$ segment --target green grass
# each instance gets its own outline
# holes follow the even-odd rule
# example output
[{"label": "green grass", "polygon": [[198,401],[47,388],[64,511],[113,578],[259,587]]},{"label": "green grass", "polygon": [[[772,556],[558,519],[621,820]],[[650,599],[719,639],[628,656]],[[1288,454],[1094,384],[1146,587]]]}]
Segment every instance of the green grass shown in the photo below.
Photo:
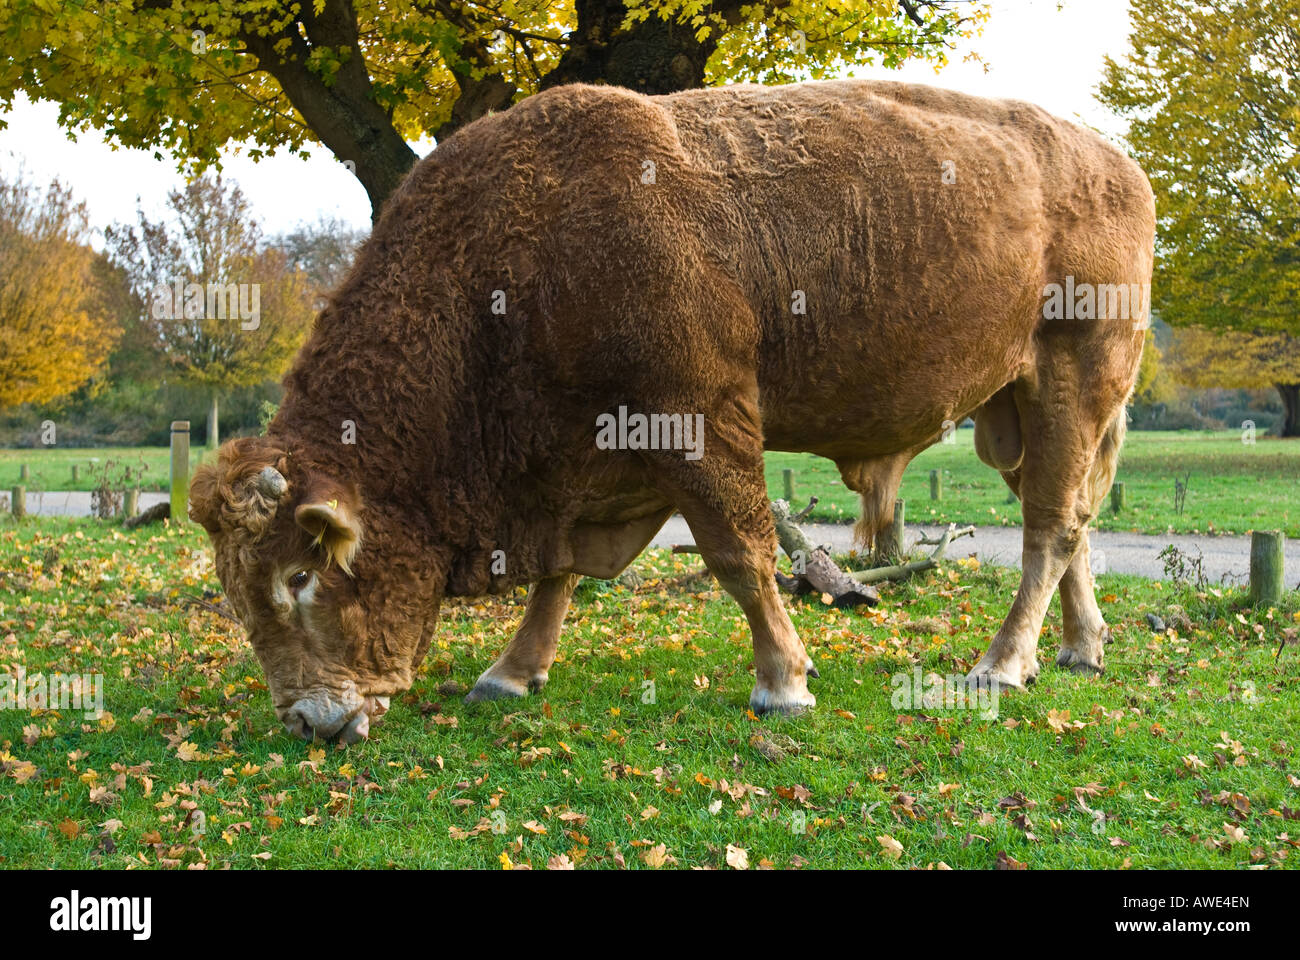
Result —
[{"label": "green grass", "polygon": [[[1255,529],[1282,529],[1291,537],[1300,537],[1300,441],[1260,437],[1254,445],[1243,444],[1237,431],[1129,432],[1117,477],[1126,484],[1126,510],[1114,516],[1106,503],[1094,527],[1148,533],[1245,533]],[[973,451],[973,430],[958,430],[951,444],[938,444],[920,454],[905,472],[900,495],[907,501],[908,522],[1019,525],[1022,519],[1019,501],[1007,502],[1008,491],[997,473],[980,462]],[[168,481],[168,451],[164,448],[117,448],[77,449],[46,448],[0,451],[0,493],[19,483],[19,464],[29,464],[28,490],[92,490],[106,462],[114,461],[113,475],[144,465],[144,489],[164,490]],[[799,504],[812,494],[820,499],[811,519],[847,523],[858,516],[858,496],[844,486],[833,463],[808,454],[769,453],[765,458],[770,496],[783,496],[782,468],[794,468]],[[1175,513],[1174,480],[1191,475],[1183,513]],[[929,473],[934,468],[943,471],[943,500],[930,500]],[[202,447],[194,447],[191,458],[192,467],[206,454]],[[72,483],[71,464],[80,464],[80,481]]]},{"label": "green grass", "polygon": [[[1236,431],[1129,431],[1116,479],[1125,483],[1126,509],[1116,516],[1106,502],[1093,527],[1147,533],[1244,533],[1256,529],[1283,529],[1289,537],[1300,537],[1300,440],[1259,437],[1254,445],[1244,444]],[[1007,503],[1008,491],[999,474],[979,461],[973,450],[973,430],[957,430],[954,444],[940,443],[921,453],[906,469],[899,495],[907,501],[907,522],[1006,525],[1022,524],[1020,502]],[[833,462],[807,454],[769,453],[765,459],[770,496],[783,496],[782,469],[793,468],[796,476],[796,505],[806,503],[809,494],[820,498],[811,518],[833,522],[854,520],[858,513],[858,496],[843,485]],[[1190,476],[1183,513],[1175,512],[1174,482]],[[943,492],[941,501],[930,500],[930,470],[942,470]]]},{"label": "green grass", "polygon": [[[169,450],[164,447],[63,448],[48,447],[32,449],[0,449],[0,491],[6,491],[23,482],[30,491],[89,491],[94,489],[107,473],[113,485],[120,486],[126,469],[139,478],[142,490],[166,490],[169,482]],[[205,453],[205,447],[191,447],[191,469],[200,462]],[[26,481],[19,480],[23,464],[28,466],[29,475]],[[79,479],[74,481],[72,475],[73,464],[79,466]]]},{"label": "green grass", "polygon": [[[992,868],[1001,856],[1038,868],[1294,866],[1300,714],[1300,647],[1275,650],[1297,619],[1294,593],[1283,610],[1251,611],[1234,592],[1197,595],[1171,585],[1106,575],[1098,590],[1115,633],[1104,678],[1075,677],[1051,666],[1061,632],[1054,608],[1041,644],[1042,676],[1030,693],[1003,695],[998,713],[891,706],[891,677],[915,669],[960,675],[973,664],[1007,609],[1016,573],[963,560],[902,585],[886,585],[876,613],[829,610],[815,599],[788,602],[822,678],[813,682],[820,705],[805,718],[754,718],[745,709],[753,678],[749,634],[738,608],[688,559],[652,551],[635,565],[647,580],[637,589],[589,580],[580,588],[547,689],[524,700],[467,706],[460,695],[499,652],[522,615],[521,597],[449,604],[421,676],[364,744],[346,748],[305,744],[285,736],[273,714],[258,665],[234,624],[184,599],[216,588],[206,542],[195,528],[156,527],[127,536],[96,520],[32,519],[0,523],[0,664],[10,670],[104,673],[106,715],[97,721],[70,711],[0,710],[0,867],[488,867],[575,863],[577,868],[725,866],[743,850],[751,866]],[[1153,636],[1142,620],[1149,610],[1171,619],[1176,605],[1189,617],[1180,634]]]}]

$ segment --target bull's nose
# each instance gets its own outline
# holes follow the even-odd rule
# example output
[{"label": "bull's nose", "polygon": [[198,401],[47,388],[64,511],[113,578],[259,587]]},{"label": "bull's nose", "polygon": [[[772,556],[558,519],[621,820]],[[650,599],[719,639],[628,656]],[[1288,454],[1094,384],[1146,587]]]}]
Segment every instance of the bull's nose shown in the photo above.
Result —
[{"label": "bull's nose", "polygon": [[359,742],[368,738],[370,722],[369,714],[362,710],[353,716],[338,734],[338,738],[341,743],[350,744]]},{"label": "bull's nose", "polygon": [[308,740],[331,740],[337,736],[343,743],[354,743],[367,737],[369,730],[369,717],[359,703],[343,703],[330,699],[317,697],[300,699],[285,711],[283,718],[286,730],[292,735]]},{"label": "bull's nose", "polygon": [[304,716],[295,709],[291,708],[285,713],[283,720],[286,730],[290,735],[311,741],[314,737],[314,730],[307,722]]}]

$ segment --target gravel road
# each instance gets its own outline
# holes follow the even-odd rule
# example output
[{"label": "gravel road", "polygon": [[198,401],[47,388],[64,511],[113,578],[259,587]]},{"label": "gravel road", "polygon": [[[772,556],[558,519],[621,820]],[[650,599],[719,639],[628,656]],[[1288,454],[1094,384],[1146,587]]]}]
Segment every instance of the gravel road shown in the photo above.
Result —
[{"label": "gravel road", "polygon": [[[1131,574],[1153,579],[1164,579],[1163,563],[1157,556],[1169,543],[1193,557],[1200,551],[1204,573],[1210,582],[1245,583],[1248,574],[1250,541],[1249,536],[1152,535],[1109,531],[1090,531],[1094,571]],[[964,557],[974,553],[982,562],[1000,565],[1019,566],[1021,551],[1021,531],[1019,527],[979,526],[973,537],[958,539],[948,550],[949,557]],[[846,551],[852,547],[852,526],[846,525],[804,523],[801,527],[813,545],[830,543],[834,551]],[[673,516],[652,542],[656,547],[694,542],[688,527],[681,516]],[[1294,586],[1300,578],[1300,540],[1287,540],[1286,551],[1286,586]],[[924,530],[931,539],[941,534],[943,528],[930,526],[908,526],[909,544]]]},{"label": "gravel road", "polygon": [[[1092,531],[1090,535],[1094,559],[1094,570],[1138,575],[1152,579],[1164,578],[1163,566],[1157,555],[1170,543],[1194,557],[1199,549],[1206,577],[1212,582],[1245,583],[1249,567],[1249,536],[1153,535],[1109,531]],[[983,562],[1001,565],[1019,566],[1022,534],[1018,527],[980,526],[972,538],[961,538],[949,550],[949,556],[958,557],[974,554]],[[62,492],[35,494],[28,492],[28,512],[40,515],[90,515],[90,494],[86,492]],[[835,551],[847,551],[852,545],[850,525],[801,524],[812,544],[830,543]],[[653,545],[663,547],[694,541],[684,518],[673,516],[654,539]],[[1300,541],[1288,540],[1286,547],[1286,585],[1295,586],[1300,578]],[[142,510],[167,499],[163,492],[142,492],[139,503]],[[940,526],[909,526],[909,544],[923,529],[931,538],[942,533]]]}]

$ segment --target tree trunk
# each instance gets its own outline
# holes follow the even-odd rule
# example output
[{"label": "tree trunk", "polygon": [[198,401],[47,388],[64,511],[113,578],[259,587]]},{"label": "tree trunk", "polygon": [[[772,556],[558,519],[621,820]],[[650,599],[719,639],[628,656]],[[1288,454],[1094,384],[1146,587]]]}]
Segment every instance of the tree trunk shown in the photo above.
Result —
[{"label": "tree trunk", "polygon": [[215,391],[211,394],[210,407],[207,422],[207,451],[215,451],[219,446],[219,402],[218,395]]},{"label": "tree trunk", "polygon": [[314,133],[361,182],[372,204],[372,216],[377,220],[384,201],[395,190],[418,157],[396,130],[390,114],[375,101],[366,61],[359,55],[347,57],[329,84],[307,65],[316,47],[356,50],[360,49],[356,16],[351,0],[326,0],[318,9],[311,3],[302,4],[297,19],[291,19],[280,34],[263,35],[251,27],[239,35],[248,51],[257,57],[259,66],[273,76]]},{"label": "tree trunk", "polygon": [[1285,410],[1284,417],[1280,427],[1280,437],[1300,437],[1300,384],[1274,384],[1281,396]]},{"label": "tree trunk", "polygon": [[[361,182],[371,201],[373,218],[377,219],[384,204],[418,158],[395,129],[391,114],[376,102],[367,66],[361,56],[349,56],[327,84],[308,64],[317,48],[359,49],[357,18],[352,0],[320,0],[319,4],[304,3],[279,32],[264,35],[252,24],[239,35],[247,50],[258,58],[259,66],[273,76],[312,131]],[[541,80],[541,89],[577,82],[612,84],[648,94],[662,94],[703,86],[705,65],[717,46],[716,36],[697,42],[691,25],[665,21],[654,15],[622,31],[626,8],[622,0],[576,0],[577,26],[555,68]],[[517,88],[492,66],[491,53],[482,41],[464,42],[457,53],[467,66],[455,74],[459,92],[448,120],[434,132],[438,140],[491,111],[509,108]],[[449,3],[433,6],[466,37],[478,27],[470,11]],[[727,13],[739,20],[739,6]]]},{"label": "tree trunk", "polygon": [[706,62],[717,47],[713,34],[702,43],[696,40],[692,26],[661,19],[655,14],[625,30],[620,29],[627,12],[622,0],[576,0],[577,28],[570,36],[570,42],[555,68],[542,79],[541,89],[569,83],[602,83],[624,87],[650,95],[665,94],[703,86]]}]

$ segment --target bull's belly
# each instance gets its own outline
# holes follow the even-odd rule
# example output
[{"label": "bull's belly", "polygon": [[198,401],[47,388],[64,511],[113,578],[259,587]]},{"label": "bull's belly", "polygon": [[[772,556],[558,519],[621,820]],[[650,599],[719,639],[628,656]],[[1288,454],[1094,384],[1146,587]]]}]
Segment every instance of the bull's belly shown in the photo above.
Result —
[{"label": "bull's belly", "polygon": [[770,390],[759,397],[766,450],[811,453],[837,461],[853,461],[889,456],[935,443],[1023,371],[1019,363],[1000,362],[987,364],[958,379],[945,375],[943,368],[919,364],[900,375],[813,381],[801,390]]}]

